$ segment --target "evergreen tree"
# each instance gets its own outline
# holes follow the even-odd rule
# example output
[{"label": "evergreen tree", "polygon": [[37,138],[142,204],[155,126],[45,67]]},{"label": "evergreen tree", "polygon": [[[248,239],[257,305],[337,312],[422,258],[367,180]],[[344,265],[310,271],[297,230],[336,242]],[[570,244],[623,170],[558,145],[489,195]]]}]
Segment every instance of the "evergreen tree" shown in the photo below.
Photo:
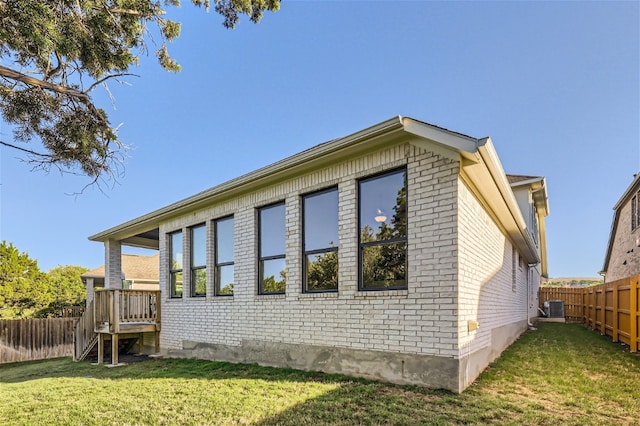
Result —
[{"label": "evergreen tree", "polygon": [[[160,43],[155,52],[160,65],[168,71],[179,71],[181,66],[168,54],[167,43],[179,37],[181,27],[179,23],[166,18],[165,6],[180,6],[180,0],[166,0],[162,2],[151,0],[5,0],[0,2],[0,76],[0,110],[5,121],[15,126],[14,137],[15,143],[0,141],[1,144],[27,152],[30,160],[38,168],[48,170],[53,166],[63,171],[84,173],[96,182],[99,178],[114,177],[124,155],[124,147],[104,110],[93,104],[92,93],[96,87],[106,87],[107,82],[127,76],[131,68],[148,49],[147,40],[157,32]],[[242,13],[255,23],[259,22],[264,12],[279,10],[279,0],[214,0],[215,11],[224,17],[223,26],[233,28]],[[41,141],[43,149],[28,148],[20,143],[29,143],[34,139]],[[208,8],[210,0],[191,0],[196,6]]]}]

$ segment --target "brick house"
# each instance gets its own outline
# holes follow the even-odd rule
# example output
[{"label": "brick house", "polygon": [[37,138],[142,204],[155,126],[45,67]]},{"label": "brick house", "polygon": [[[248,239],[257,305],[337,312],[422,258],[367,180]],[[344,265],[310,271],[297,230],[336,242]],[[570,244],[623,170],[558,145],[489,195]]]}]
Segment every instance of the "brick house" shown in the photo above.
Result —
[{"label": "brick house", "polygon": [[537,314],[537,290],[546,270],[545,220],[548,208],[545,178],[505,175],[490,138],[477,139],[406,117],[396,117],[350,135],[317,146],[90,237],[106,246],[106,287],[121,285],[121,246],[128,245],[159,249],[162,326],[158,342],[162,355],[250,363],[347,374],[400,383],[418,384],[461,392],[528,327]]},{"label": "brick house", "polygon": [[600,274],[604,276],[607,283],[631,276],[640,274],[640,174],[635,174],[633,180],[614,207],[614,213],[612,223],[604,264]]}]

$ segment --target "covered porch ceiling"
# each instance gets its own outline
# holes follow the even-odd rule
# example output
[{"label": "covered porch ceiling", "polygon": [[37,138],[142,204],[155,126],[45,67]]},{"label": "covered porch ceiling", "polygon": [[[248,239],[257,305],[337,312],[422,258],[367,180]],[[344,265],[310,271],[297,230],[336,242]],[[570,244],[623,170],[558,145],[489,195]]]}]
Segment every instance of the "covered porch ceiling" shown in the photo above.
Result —
[{"label": "covered porch ceiling", "polygon": [[140,248],[159,250],[159,228],[155,228],[121,239],[120,241],[122,245],[130,246]]}]

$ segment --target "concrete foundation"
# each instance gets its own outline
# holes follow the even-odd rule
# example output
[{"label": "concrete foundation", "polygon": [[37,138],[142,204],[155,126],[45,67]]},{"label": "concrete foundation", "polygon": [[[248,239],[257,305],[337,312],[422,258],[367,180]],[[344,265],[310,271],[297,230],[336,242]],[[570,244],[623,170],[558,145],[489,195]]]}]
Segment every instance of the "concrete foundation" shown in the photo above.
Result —
[{"label": "concrete foundation", "polygon": [[170,357],[191,357],[201,359],[242,363],[254,363],[265,366],[286,367],[308,371],[317,371],[329,373],[336,373],[384,381],[399,384],[410,384],[445,389],[455,392],[461,392],[458,381],[458,360],[452,358],[354,349],[279,343],[253,340],[244,340],[240,346],[219,345],[183,340],[183,350],[172,350],[164,351],[164,355]]},{"label": "concrete foundation", "polygon": [[528,329],[527,320],[496,328],[491,331],[491,345],[466,355],[463,348],[460,360],[459,379],[459,389],[463,390],[469,386],[482,372],[489,364],[497,359],[505,349],[509,347],[522,333]]}]

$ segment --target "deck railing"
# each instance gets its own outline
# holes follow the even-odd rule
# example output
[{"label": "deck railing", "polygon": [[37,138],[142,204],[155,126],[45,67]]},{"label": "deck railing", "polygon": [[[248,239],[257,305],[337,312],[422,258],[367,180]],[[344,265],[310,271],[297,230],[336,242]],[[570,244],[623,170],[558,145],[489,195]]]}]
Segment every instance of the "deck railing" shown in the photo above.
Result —
[{"label": "deck railing", "polygon": [[125,328],[151,324],[155,325],[155,331],[160,331],[160,290],[103,289],[95,291],[95,303],[94,307],[95,317],[95,332],[120,333]]},{"label": "deck railing", "polygon": [[96,338],[94,316],[94,302],[91,301],[82,315],[74,324],[74,360],[77,361],[83,359],[86,353],[95,342]]}]

